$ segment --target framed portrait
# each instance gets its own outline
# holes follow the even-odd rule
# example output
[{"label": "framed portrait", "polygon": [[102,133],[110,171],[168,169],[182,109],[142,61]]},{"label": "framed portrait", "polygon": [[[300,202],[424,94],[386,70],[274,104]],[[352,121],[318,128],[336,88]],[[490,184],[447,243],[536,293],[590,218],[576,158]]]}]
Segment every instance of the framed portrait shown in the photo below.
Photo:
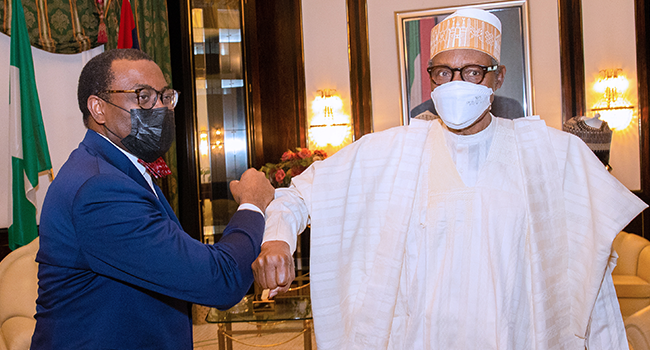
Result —
[{"label": "framed portrait", "polygon": [[[459,6],[395,13],[396,19],[398,39],[398,59],[400,72],[401,102],[403,124],[407,126],[412,118],[432,108],[430,79],[426,70],[430,57],[430,34],[433,27],[445,18],[457,10],[468,7],[485,9],[498,17],[502,24],[501,43],[501,60],[500,64],[506,66],[506,74],[504,84],[495,93],[495,98],[508,104],[509,110],[522,111],[521,115],[532,115],[532,89],[530,69],[530,57],[528,10],[527,0],[517,0],[476,4],[469,6]],[[493,106],[493,112],[495,106],[499,101],[494,101]]]}]

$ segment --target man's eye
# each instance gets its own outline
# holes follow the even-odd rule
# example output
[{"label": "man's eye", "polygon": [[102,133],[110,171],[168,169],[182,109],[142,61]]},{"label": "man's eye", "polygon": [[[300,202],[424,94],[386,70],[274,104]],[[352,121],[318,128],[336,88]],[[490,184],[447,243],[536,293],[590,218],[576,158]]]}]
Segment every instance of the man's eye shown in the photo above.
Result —
[{"label": "man's eye", "polygon": [[139,96],[139,100],[143,102],[149,101],[150,97],[151,98],[150,94],[142,92],[141,92]]}]

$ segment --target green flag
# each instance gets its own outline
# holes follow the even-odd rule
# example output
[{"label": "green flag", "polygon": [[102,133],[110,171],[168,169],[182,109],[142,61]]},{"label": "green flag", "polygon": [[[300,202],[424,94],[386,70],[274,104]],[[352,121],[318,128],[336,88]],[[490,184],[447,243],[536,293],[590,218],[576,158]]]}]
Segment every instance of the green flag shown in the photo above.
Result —
[{"label": "green flag", "polygon": [[12,200],[13,208],[12,223],[9,229],[9,246],[12,250],[29,243],[38,235],[36,220],[36,200],[35,193],[38,182],[39,173],[47,170],[51,171],[52,167],[43,124],[40,105],[35,80],[33,62],[30,42],[25,21],[23,7],[20,0],[12,0],[12,19],[11,26],[9,100],[10,122],[10,148],[12,167]]}]

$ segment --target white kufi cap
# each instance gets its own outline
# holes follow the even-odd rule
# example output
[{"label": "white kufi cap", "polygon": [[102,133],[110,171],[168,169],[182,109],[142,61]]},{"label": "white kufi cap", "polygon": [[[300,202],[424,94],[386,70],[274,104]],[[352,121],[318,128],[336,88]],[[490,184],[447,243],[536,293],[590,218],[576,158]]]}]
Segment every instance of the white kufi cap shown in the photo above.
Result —
[{"label": "white kufi cap", "polygon": [[469,8],[458,10],[437,24],[431,31],[430,59],[441,52],[456,49],[474,49],[485,53],[491,56],[500,63],[501,36],[501,22],[496,16],[489,12],[480,9]]}]

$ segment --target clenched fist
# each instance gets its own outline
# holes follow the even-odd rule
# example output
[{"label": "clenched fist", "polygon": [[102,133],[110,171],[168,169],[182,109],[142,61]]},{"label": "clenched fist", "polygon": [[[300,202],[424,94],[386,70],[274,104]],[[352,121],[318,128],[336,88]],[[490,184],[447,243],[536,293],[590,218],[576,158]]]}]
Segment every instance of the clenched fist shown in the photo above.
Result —
[{"label": "clenched fist", "polygon": [[263,289],[270,289],[269,297],[273,297],[279,293],[283,293],[287,291],[295,277],[295,269],[292,255],[288,244],[283,241],[267,241],[262,245],[261,252],[257,259],[253,262],[252,267],[255,280]]},{"label": "clenched fist", "polygon": [[252,168],[245,171],[242,175],[240,180],[231,181],[230,188],[232,194],[236,202],[240,204],[249,203],[254,205],[264,211],[268,205],[273,199],[275,190],[263,173]]}]

